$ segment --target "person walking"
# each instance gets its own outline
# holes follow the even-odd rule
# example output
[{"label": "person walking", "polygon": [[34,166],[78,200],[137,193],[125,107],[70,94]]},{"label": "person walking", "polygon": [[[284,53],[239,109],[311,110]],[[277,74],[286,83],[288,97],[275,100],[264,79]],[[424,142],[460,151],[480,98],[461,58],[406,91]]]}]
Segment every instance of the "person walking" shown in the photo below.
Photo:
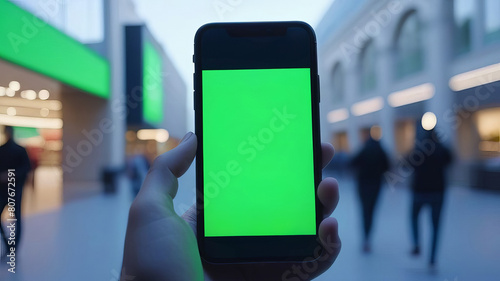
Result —
[{"label": "person walking", "polygon": [[373,219],[376,206],[381,189],[383,175],[389,168],[389,163],[387,155],[380,143],[380,141],[375,139],[371,136],[369,136],[363,147],[355,156],[351,161],[351,166],[355,169],[357,185],[358,195],[361,205],[363,224],[363,250],[366,254],[371,251],[370,239],[373,223]]},{"label": "person walking", "polygon": [[431,220],[433,230],[429,266],[434,269],[436,262],[436,255],[442,210],[444,199],[446,183],[445,172],[447,166],[452,162],[452,156],[450,151],[439,140],[434,129],[427,131],[423,131],[421,139],[417,141],[416,145],[411,154],[414,161],[408,161],[412,164],[414,171],[414,176],[412,182],[412,194],[411,223],[413,242],[413,249],[411,254],[415,256],[420,255],[421,248],[420,247],[418,218],[421,211],[424,206],[429,206],[431,210]]},{"label": "person walking", "polygon": [[[0,147],[0,233],[3,239],[0,243],[4,243],[5,249],[10,248],[14,245],[17,250],[19,246],[21,235],[22,220],[21,213],[21,204],[23,187],[30,169],[30,161],[25,149],[14,141],[14,129],[10,126],[5,126],[4,130],[4,134],[6,138],[6,142]],[[14,203],[14,213],[16,221],[15,224],[15,239],[13,240],[15,244],[8,244],[8,237],[11,236],[6,234],[1,226],[1,213],[4,209],[5,206],[9,204],[9,198],[15,199],[10,201]],[[6,253],[0,253],[0,257],[4,258]],[[13,198],[9,195],[13,193],[15,194]]]},{"label": "person walking", "polygon": [[150,167],[148,160],[144,154],[137,150],[134,155],[131,155],[127,160],[126,167],[127,175],[129,179],[131,184],[133,197],[137,196],[138,193],[147,174]]}]

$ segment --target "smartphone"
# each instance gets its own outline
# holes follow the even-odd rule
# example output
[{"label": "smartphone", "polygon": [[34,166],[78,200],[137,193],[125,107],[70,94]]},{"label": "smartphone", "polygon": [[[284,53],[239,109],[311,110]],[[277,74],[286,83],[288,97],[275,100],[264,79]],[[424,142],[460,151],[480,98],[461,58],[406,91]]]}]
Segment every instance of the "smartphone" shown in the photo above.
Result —
[{"label": "smartphone", "polygon": [[196,159],[197,217],[198,244],[202,259],[212,263],[298,261],[317,256],[319,244],[317,237],[319,223],[322,218],[316,190],[321,178],[321,158],[319,116],[319,82],[315,33],[309,25],[303,22],[260,22],[256,23],[213,23],[202,26],[196,33],[195,40],[194,61],[195,65],[194,84],[195,129],[198,139],[198,147]]}]

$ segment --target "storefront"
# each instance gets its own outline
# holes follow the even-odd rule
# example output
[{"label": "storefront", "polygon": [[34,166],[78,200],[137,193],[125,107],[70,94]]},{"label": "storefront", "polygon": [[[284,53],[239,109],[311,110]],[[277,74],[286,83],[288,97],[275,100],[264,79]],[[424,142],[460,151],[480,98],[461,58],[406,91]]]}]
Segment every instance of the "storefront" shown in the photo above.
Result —
[{"label": "storefront", "polygon": [[151,34],[145,25],[129,25],[125,27],[126,57],[126,85],[127,121],[127,131],[126,135],[127,143],[126,153],[129,158],[135,155],[144,155],[150,162],[158,155],[176,146],[184,134],[186,126],[185,111],[186,97],[180,89],[185,90],[185,86],[160,45]]},{"label": "storefront", "polygon": [[479,188],[500,189],[500,143],[500,97],[497,93],[500,88],[500,82],[495,82],[486,84],[455,92],[456,98],[455,104],[450,110],[454,117],[452,125],[457,128],[457,147],[456,151],[457,155],[462,161],[462,170],[469,170],[467,178],[471,185]]},{"label": "storefront", "polygon": [[[80,43],[30,13],[7,1],[0,1],[0,9],[3,15],[0,19],[0,37],[3,42],[0,47],[0,126],[14,126],[16,140],[28,150],[33,169],[33,180],[28,181],[26,188],[47,196],[38,196],[39,203],[25,204],[28,213],[52,208],[57,206],[70,197],[69,186],[78,182],[93,183],[84,188],[88,191],[99,189],[100,170],[108,164],[105,156],[108,149],[107,138],[100,127],[108,114],[108,102],[111,95],[110,84],[110,66],[108,61]],[[24,197],[30,196],[28,191]]]}]

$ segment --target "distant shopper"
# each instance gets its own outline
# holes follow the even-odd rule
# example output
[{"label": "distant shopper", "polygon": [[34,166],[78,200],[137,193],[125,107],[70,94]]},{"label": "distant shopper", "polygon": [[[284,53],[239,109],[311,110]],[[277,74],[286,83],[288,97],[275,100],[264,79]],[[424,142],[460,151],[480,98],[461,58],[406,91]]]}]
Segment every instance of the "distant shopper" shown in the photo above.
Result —
[{"label": "distant shopper", "polygon": [[375,209],[381,189],[383,174],[389,169],[389,162],[386,154],[379,141],[370,136],[365,143],[361,150],[351,161],[351,166],[355,169],[356,175],[358,194],[361,205],[363,222],[363,233],[364,235],[363,252],[371,252],[370,238],[373,222],[374,213]]},{"label": "distant shopper", "polygon": [[[7,141],[0,148],[0,224],[1,226],[1,212],[8,203],[10,198],[14,199],[14,211],[15,217],[17,221],[15,224],[15,247],[18,248],[21,236],[21,203],[23,187],[30,169],[30,162],[26,150],[15,142],[13,138],[14,132],[13,128],[5,125],[4,132]],[[14,246],[9,244],[7,238],[10,234],[4,233],[4,229],[0,227],[0,231],[2,235],[3,239],[0,243],[6,243],[2,249],[7,249],[7,245],[10,247]],[[13,198],[9,196],[14,191],[15,195]],[[3,258],[6,253],[5,251],[0,254]],[[9,174],[9,170],[11,170],[10,176]],[[9,187],[15,190],[9,189]]]},{"label": "distant shopper", "polygon": [[139,152],[134,153],[136,154],[130,156],[127,160],[127,175],[130,181],[133,195],[135,197],[138,193],[150,167],[150,163],[144,154]]},{"label": "distant shopper", "polygon": [[418,218],[422,207],[428,205],[431,210],[432,225],[433,229],[431,250],[429,264],[431,268],[435,267],[441,212],[443,204],[446,184],[445,173],[445,169],[451,162],[452,156],[449,150],[439,141],[434,130],[423,131],[422,136],[418,139],[409,161],[412,165],[414,169],[414,175],[412,183],[412,200],[411,221],[414,247],[412,251],[412,255],[420,255],[420,246],[418,222]]}]

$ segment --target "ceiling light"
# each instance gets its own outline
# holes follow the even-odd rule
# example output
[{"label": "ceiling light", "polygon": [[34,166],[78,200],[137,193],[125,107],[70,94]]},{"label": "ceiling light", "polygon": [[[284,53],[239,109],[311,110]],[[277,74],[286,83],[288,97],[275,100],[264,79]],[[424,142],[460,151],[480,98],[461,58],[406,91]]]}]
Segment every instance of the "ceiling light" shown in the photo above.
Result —
[{"label": "ceiling light", "polygon": [[11,116],[4,114],[0,114],[0,124],[5,125],[24,127],[42,128],[53,129],[61,129],[63,126],[63,120],[59,118],[45,118],[37,117],[15,116]]},{"label": "ceiling light", "polygon": [[6,96],[10,97],[14,97],[15,95],[15,91],[13,90],[14,89],[8,88],[6,90]]},{"label": "ceiling light", "polygon": [[449,81],[449,85],[451,89],[455,91],[459,91],[490,83],[497,81],[500,81],[500,63],[495,64],[480,68],[453,76]]},{"label": "ceiling light", "polygon": [[397,107],[414,103],[429,99],[433,97],[435,89],[433,84],[429,83],[425,83],[420,85],[403,90],[391,93],[388,97],[388,101],[389,105],[393,107]]},{"label": "ceiling light", "polygon": [[45,100],[47,101],[38,100],[28,101],[24,99],[18,98],[2,98],[1,101],[3,106],[25,107],[28,108],[39,108],[37,109],[45,108],[56,111],[62,109],[62,104],[60,101],[56,100]]},{"label": "ceiling light", "polygon": [[155,140],[158,142],[166,142],[169,138],[169,134],[167,130],[163,129],[142,129],[137,132],[137,138],[140,140]]},{"label": "ceiling light", "polygon": [[157,142],[163,143],[167,141],[169,139],[169,135],[168,131],[164,130],[159,130],[157,133],[156,138],[155,138]]},{"label": "ceiling light", "polygon": [[35,100],[37,95],[36,96],[36,92],[33,90],[27,90],[25,94],[26,98],[26,99],[31,100]]},{"label": "ceiling light", "polygon": [[426,112],[422,117],[421,123],[423,128],[428,131],[434,129],[437,123],[437,118],[435,114],[431,112]]},{"label": "ceiling light", "polygon": [[359,116],[367,114],[381,110],[384,106],[384,102],[383,98],[379,96],[380,97],[376,97],[358,102],[352,105],[351,108],[352,115]]},{"label": "ceiling light", "polygon": [[48,90],[42,89],[44,90],[40,90],[38,94],[39,98],[42,100],[47,100],[50,96],[50,94]]},{"label": "ceiling light", "polygon": [[9,84],[9,88],[15,91],[18,91],[20,88],[20,83],[17,81],[11,81]]},{"label": "ceiling light", "polygon": [[347,109],[348,108],[342,108],[334,110],[333,110],[329,112],[327,116],[328,122],[332,123],[339,122],[345,120],[349,118],[349,113]]}]

